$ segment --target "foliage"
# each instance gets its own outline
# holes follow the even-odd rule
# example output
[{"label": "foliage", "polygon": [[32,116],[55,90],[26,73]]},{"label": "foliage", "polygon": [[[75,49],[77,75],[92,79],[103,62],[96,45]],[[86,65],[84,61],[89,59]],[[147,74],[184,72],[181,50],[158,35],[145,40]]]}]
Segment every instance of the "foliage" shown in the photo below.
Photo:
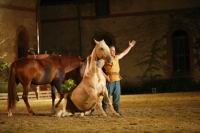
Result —
[{"label": "foliage", "polygon": [[35,49],[33,48],[29,48],[28,51],[29,54],[34,55],[37,53]]},{"label": "foliage", "polygon": [[151,48],[146,55],[144,55],[142,59],[143,59],[142,61],[135,65],[141,66],[145,66],[146,68],[141,78],[143,81],[147,81],[150,80],[150,81],[159,79],[159,78],[163,76],[160,74],[159,73],[160,68],[165,65],[164,64],[162,58],[162,54],[163,50],[162,46],[162,42],[165,37],[165,35],[160,38],[162,39],[155,40],[154,43],[153,43]]},{"label": "foliage", "polygon": [[72,79],[67,79],[69,80],[65,80],[65,81],[61,86],[61,88],[62,92],[68,92],[72,89],[73,89],[77,86],[74,80]]},{"label": "foliage", "polygon": [[7,93],[7,85],[8,87],[7,83],[8,82],[0,82],[0,93]]},{"label": "foliage", "polygon": [[[57,51],[57,49],[53,48],[55,49],[48,50],[44,49],[46,50],[40,50],[40,54],[52,54],[58,52]],[[33,55],[38,54],[37,51],[37,49],[31,48],[29,48],[28,51],[29,54]],[[55,52],[55,51],[56,51],[57,52]]]},{"label": "foliage", "polygon": [[9,66],[10,64],[1,60],[0,61],[0,74],[3,81],[8,81],[9,71]]}]

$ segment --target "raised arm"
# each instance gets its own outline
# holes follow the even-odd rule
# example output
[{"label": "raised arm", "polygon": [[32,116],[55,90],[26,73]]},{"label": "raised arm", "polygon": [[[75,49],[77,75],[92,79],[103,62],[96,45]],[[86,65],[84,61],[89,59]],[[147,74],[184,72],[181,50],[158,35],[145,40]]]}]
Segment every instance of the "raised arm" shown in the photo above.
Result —
[{"label": "raised arm", "polygon": [[136,42],[135,40],[131,40],[133,41],[129,41],[129,45],[128,48],[127,48],[121,53],[117,55],[116,55],[118,59],[120,59],[124,57],[124,56],[128,54],[132,47],[135,46]]}]

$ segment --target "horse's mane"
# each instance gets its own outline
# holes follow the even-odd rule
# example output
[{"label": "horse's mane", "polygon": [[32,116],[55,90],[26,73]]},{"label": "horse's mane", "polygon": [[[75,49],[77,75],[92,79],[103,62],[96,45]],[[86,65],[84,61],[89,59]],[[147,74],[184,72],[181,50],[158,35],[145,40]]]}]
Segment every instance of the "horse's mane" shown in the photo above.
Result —
[{"label": "horse's mane", "polygon": [[89,71],[90,67],[91,57],[89,55],[86,60],[86,64],[85,69],[83,76],[84,77],[86,77]]}]

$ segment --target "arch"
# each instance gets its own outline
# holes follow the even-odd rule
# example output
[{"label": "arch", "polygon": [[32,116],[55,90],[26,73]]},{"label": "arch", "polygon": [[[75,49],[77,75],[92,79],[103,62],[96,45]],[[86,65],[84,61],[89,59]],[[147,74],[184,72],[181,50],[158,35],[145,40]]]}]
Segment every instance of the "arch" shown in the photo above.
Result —
[{"label": "arch", "polygon": [[25,27],[23,26],[19,26],[21,27],[18,27],[16,34],[16,39],[17,37],[16,42],[17,49],[16,56],[18,59],[24,57],[26,57],[28,55],[29,43],[29,38],[28,33]]},{"label": "arch", "polygon": [[112,33],[102,30],[98,30],[94,32],[92,38],[91,39],[91,43],[94,47],[95,44],[93,39],[95,39],[99,41],[103,39],[104,39],[107,45],[110,46],[111,46],[111,45],[116,47],[116,41],[115,37]]},{"label": "arch", "polygon": [[189,36],[187,32],[183,30],[177,30],[173,32],[171,36],[172,44],[172,57],[173,73],[172,71],[173,77],[179,78],[183,78],[186,77],[186,78],[190,76],[190,55],[189,40]]}]

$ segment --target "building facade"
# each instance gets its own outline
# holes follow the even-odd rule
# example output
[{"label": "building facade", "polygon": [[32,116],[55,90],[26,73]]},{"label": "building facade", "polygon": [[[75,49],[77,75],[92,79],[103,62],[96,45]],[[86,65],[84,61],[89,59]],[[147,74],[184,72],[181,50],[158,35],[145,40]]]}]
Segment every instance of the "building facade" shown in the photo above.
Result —
[{"label": "building facade", "polygon": [[[68,0],[63,0],[55,2],[45,0],[41,0],[39,9],[40,21],[40,46],[41,52],[55,53],[73,55],[79,55],[84,58],[90,54],[91,50],[94,46],[92,41],[95,36],[99,34],[108,33],[112,35],[111,43],[115,44],[119,53],[128,46],[128,41],[133,39],[137,41],[136,45],[129,54],[120,61],[121,69],[121,74],[123,78],[122,82],[122,86],[129,87],[141,85],[145,81],[151,80],[180,79],[180,78],[189,79],[198,83],[200,80],[200,18],[200,1],[196,0],[175,0],[122,0],[82,0],[78,1]],[[0,6],[3,19],[1,19],[1,29],[5,29],[6,33],[0,33],[5,37],[2,37],[1,42],[3,42],[6,50],[9,55],[10,56],[5,58],[10,61],[16,58],[16,47],[21,47],[15,40],[21,36],[28,36],[26,47],[28,48],[32,47],[37,48],[36,33],[36,10],[35,8],[36,2],[33,0],[29,7],[24,8],[22,0],[19,7],[21,7],[16,9]],[[26,29],[25,35],[19,34],[17,30],[21,26]],[[11,39],[4,41],[8,37]],[[10,20],[12,17],[13,21]]]}]

